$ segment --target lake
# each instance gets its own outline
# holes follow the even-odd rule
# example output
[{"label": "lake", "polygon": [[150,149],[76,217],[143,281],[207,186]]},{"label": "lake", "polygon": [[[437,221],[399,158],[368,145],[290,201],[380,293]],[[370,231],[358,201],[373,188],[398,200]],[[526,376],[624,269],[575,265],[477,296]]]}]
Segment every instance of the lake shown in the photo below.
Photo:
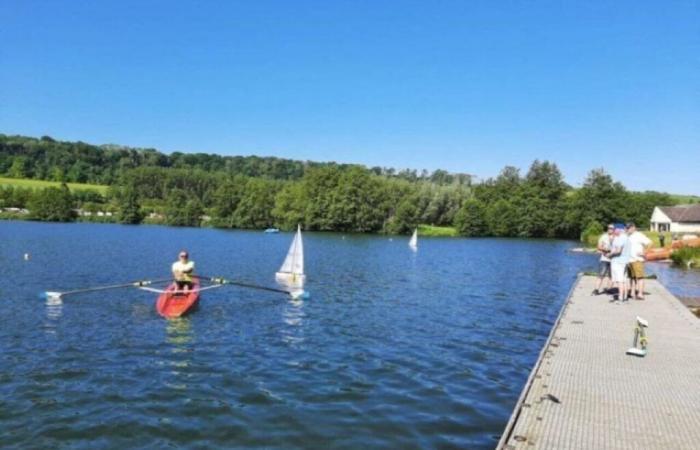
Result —
[{"label": "lake", "polygon": [[[274,287],[274,274],[284,258],[293,235],[204,229],[90,224],[52,224],[0,221],[0,257],[5,281],[0,287],[3,310],[0,331],[0,444],[8,447],[203,447],[328,448],[494,448],[577,272],[596,268],[596,256],[567,253],[576,242],[546,240],[482,239],[421,239],[417,253],[408,249],[406,237],[306,233],[304,238],[309,299],[294,301],[281,294],[228,287],[203,292],[199,309],[186,318],[168,321],[157,315],[154,308],[155,294],[131,288],[65,297],[61,303],[39,298],[41,291],[59,291],[166,276],[180,248],[187,248],[201,275],[222,276]],[[676,275],[664,266],[666,281]]]}]

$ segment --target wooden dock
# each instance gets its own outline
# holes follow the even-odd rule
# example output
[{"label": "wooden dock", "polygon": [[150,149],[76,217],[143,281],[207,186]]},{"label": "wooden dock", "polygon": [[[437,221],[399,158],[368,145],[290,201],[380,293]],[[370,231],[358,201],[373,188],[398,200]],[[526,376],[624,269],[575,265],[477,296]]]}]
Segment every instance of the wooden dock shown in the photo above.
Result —
[{"label": "wooden dock", "polygon": [[[612,302],[608,295],[591,296],[597,278],[581,275],[574,285],[524,388],[497,448],[510,449],[700,449],[700,321],[656,280],[646,280],[647,299],[643,301]],[[632,344],[637,315],[647,320],[648,353],[644,358],[625,354]]]}]

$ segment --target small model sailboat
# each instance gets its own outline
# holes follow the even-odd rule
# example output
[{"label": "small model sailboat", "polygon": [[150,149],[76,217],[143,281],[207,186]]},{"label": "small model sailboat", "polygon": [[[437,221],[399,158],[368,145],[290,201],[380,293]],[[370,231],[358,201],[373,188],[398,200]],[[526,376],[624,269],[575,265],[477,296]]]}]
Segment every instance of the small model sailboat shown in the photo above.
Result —
[{"label": "small model sailboat", "polygon": [[417,229],[415,229],[411,238],[409,242],[409,247],[413,250],[417,250],[417,243],[418,245],[417,238]]},{"label": "small model sailboat", "polygon": [[275,278],[280,283],[290,287],[303,288],[305,282],[303,244],[300,226],[298,228],[286,257]]}]

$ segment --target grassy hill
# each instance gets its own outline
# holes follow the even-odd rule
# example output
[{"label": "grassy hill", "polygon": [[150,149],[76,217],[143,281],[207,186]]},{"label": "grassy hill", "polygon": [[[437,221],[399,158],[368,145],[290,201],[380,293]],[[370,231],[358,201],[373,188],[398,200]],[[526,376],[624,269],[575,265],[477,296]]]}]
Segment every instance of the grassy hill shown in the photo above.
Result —
[{"label": "grassy hill", "polygon": [[[18,179],[14,178],[0,177],[0,186],[11,186],[35,189],[41,189],[49,187],[58,187],[62,184],[58,182],[40,180],[26,179]],[[71,190],[91,190],[96,191],[103,195],[107,192],[108,186],[92,184],[74,183],[66,183]]]}]

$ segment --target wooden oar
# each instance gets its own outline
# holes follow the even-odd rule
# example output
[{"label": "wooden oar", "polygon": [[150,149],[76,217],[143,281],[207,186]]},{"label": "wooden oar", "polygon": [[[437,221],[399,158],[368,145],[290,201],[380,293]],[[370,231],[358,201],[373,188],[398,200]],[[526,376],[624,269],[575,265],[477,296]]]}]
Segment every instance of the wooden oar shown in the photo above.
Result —
[{"label": "wooden oar", "polygon": [[59,299],[67,295],[107,290],[130,287],[140,287],[147,286],[154,283],[170,281],[173,279],[171,278],[165,278],[167,279],[149,280],[143,280],[127,283],[94,287],[74,290],[63,292],[46,291],[42,295],[43,298],[48,298]]},{"label": "wooden oar", "polygon": [[221,277],[212,277],[200,276],[200,279],[205,279],[217,284],[230,285],[254,289],[286,294],[295,299],[302,298],[308,298],[309,294],[302,289],[294,290],[293,291],[263,286],[242,282],[225,279]]}]

